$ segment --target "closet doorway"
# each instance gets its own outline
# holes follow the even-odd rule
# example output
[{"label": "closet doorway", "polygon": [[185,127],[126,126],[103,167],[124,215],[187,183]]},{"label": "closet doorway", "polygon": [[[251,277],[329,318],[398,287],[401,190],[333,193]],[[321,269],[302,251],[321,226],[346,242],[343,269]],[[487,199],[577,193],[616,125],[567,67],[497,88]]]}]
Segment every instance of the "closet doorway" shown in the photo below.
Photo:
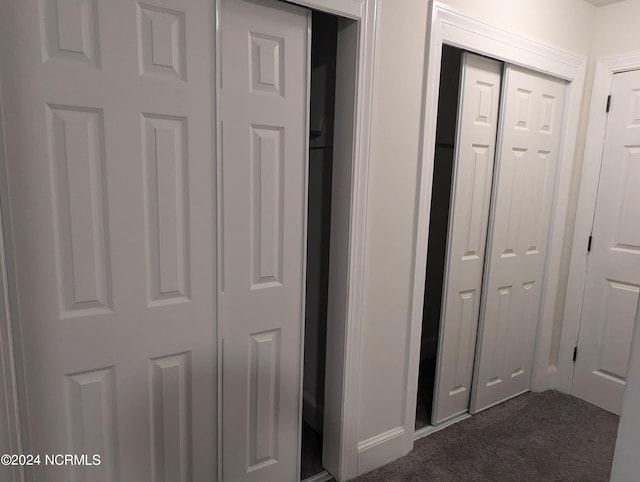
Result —
[{"label": "closet doorway", "polygon": [[440,85],[424,300],[416,420],[416,429],[426,433],[529,390],[542,284],[560,144],[560,124],[563,112],[565,82],[519,67],[444,45],[442,53]]},{"label": "closet doorway", "polygon": [[322,452],[323,440],[327,320],[328,303],[333,149],[337,38],[338,17],[314,11],[312,18],[309,144],[306,275],[302,428],[300,480],[304,480],[323,472]]}]

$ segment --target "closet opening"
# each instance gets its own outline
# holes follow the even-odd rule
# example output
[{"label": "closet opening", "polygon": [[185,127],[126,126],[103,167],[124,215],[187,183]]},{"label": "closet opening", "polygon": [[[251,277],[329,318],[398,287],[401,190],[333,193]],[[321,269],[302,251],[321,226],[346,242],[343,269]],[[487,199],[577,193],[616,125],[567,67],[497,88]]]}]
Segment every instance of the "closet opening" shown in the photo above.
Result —
[{"label": "closet opening", "polygon": [[545,272],[546,248],[550,226],[554,179],[557,166],[565,82],[540,73],[470,52],[444,46],[442,54],[428,245],[416,414],[416,436],[422,436],[528,391],[530,387],[542,284]]},{"label": "closet opening", "polygon": [[415,430],[432,425],[432,413],[438,349],[438,341],[442,304],[452,190],[456,130],[462,54],[463,50],[443,44],[437,120],[432,196],[431,205],[422,326]]},{"label": "closet opening", "polygon": [[338,17],[318,11],[312,11],[312,23],[310,89],[307,237],[304,355],[303,378],[303,401],[300,480],[307,479],[323,472],[323,439],[327,319],[329,296],[329,267],[331,227],[334,117],[336,94],[336,61],[338,34]]}]

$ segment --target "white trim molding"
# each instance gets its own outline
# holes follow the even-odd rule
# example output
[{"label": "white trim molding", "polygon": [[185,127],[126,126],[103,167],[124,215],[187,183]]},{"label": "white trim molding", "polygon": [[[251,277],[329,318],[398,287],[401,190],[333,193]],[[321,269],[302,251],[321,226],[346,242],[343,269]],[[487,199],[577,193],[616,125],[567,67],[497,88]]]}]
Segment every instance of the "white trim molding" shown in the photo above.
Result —
[{"label": "white trim molding", "polygon": [[401,457],[405,454],[404,447],[404,442],[407,432],[404,426],[398,426],[380,434],[374,436],[358,443],[358,474],[363,474],[383,465],[390,461]]},{"label": "white trim molding", "polygon": [[411,321],[407,362],[407,386],[405,412],[405,452],[409,452],[413,446],[423,304],[431,199],[442,45],[447,44],[550,75],[567,81],[559,163],[556,179],[551,226],[534,361],[532,389],[542,390],[551,386],[553,368],[549,364],[553,318],[560,273],[560,264],[569,200],[569,192],[586,66],[585,58],[521,36],[466,16],[437,1],[431,3],[426,49],[422,118],[422,141],[419,172],[419,187],[414,250],[414,268],[412,289]]},{"label": "white trim molding", "polygon": [[598,187],[606,129],[607,116],[606,111],[607,96],[610,92],[614,74],[631,70],[640,69],[640,51],[616,56],[596,59],[582,171],[571,255],[569,274],[558,362],[558,372],[554,387],[566,393],[570,393],[573,376],[573,350],[577,345],[587,271],[587,260],[586,243],[591,232],[596,205]]}]

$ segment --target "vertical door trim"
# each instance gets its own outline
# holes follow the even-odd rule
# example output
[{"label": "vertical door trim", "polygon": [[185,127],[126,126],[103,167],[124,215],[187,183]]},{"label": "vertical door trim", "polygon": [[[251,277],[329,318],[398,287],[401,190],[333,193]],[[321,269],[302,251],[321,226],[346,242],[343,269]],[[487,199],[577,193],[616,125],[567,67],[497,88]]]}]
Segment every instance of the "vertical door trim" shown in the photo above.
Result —
[{"label": "vertical door trim", "polygon": [[597,58],[591,97],[587,131],[575,225],[571,250],[570,268],[557,366],[559,370],[553,387],[570,394],[574,371],[573,350],[577,344],[581,318],[583,297],[586,284],[588,258],[587,253],[587,243],[593,224],[606,130],[607,116],[606,110],[607,98],[610,92],[614,74],[632,70],[640,69],[640,51],[613,56]]},{"label": "vertical door trim", "polygon": [[[348,282],[346,316],[346,325],[341,335],[340,344],[344,346],[342,380],[336,380],[333,386],[342,387],[341,404],[332,410],[340,415],[339,425],[340,441],[339,446],[335,447],[339,462],[332,474],[340,481],[356,477],[358,456],[358,384],[364,289],[365,241],[366,231],[372,106],[374,53],[379,0],[286,0],[292,3],[353,20],[358,21],[358,33],[356,67],[356,95],[353,122],[353,149],[348,264]],[[221,159],[220,146],[217,142],[216,158],[218,214],[217,228],[219,273],[223,271],[221,231],[222,224],[221,201]],[[216,74],[214,91],[218,90],[220,73],[219,34],[221,18],[219,14],[219,0],[214,0],[216,4],[215,35],[216,43],[215,57]],[[215,111],[216,138],[220,138],[219,125],[219,113],[216,105]],[[222,380],[217,379],[218,398],[221,402]],[[219,291],[224,291],[224,280],[218,278]],[[222,408],[219,404],[218,425],[220,430]],[[221,470],[221,446],[218,450],[219,470]],[[325,405],[325,412],[332,408]],[[326,343],[333,343],[328,338]]]},{"label": "vertical door trim", "polygon": [[422,302],[425,284],[425,274],[433,172],[433,167],[442,45],[447,44],[550,75],[568,81],[562,128],[560,154],[555,185],[554,204],[541,305],[541,315],[538,321],[532,387],[539,390],[550,387],[555,367],[550,366],[550,350],[563,244],[569,200],[569,195],[582,93],[586,67],[586,58],[523,37],[517,34],[468,17],[438,1],[431,1],[426,46],[422,114],[422,143],[419,158],[419,176],[418,199],[414,245],[411,313],[407,357],[407,386],[404,424],[408,433],[405,439],[405,452],[409,451],[413,446],[422,315]]}]

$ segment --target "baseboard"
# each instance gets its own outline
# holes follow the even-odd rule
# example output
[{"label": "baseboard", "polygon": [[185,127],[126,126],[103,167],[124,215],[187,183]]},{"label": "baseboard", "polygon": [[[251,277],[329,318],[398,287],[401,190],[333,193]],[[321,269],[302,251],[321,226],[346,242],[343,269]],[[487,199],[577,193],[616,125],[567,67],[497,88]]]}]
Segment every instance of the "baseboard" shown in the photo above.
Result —
[{"label": "baseboard", "polygon": [[323,433],[322,421],[323,423],[323,404],[319,403],[314,397],[306,391],[303,391],[303,421],[306,423],[319,433]]},{"label": "baseboard", "polygon": [[358,443],[358,449],[357,472],[358,476],[384,465],[405,455],[406,445],[405,435],[406,431],[403,426],[399,426]]}]

